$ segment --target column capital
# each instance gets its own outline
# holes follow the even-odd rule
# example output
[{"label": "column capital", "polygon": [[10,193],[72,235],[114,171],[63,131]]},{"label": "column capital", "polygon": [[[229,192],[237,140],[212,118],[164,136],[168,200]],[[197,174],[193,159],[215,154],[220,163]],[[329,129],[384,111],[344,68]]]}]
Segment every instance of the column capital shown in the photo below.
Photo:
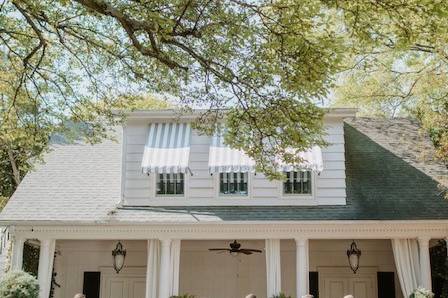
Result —
[{"label": "column capital", "polygon": [[425,245],[425,246],[429,245],[429,241],[431,240],[431,237],[427,236],[418,236],[417,238],[419,245]]},{"label": "column capital", "polygon": [[306,244],[309,240],[308,238],[295,238],[296,246],[305,246]]},{"label": "column capital", "polygon": [[172,239],[170,238],[163,238],[158,240],[160,241],[162,248],[163,246],[167,246],[171,245]]}]

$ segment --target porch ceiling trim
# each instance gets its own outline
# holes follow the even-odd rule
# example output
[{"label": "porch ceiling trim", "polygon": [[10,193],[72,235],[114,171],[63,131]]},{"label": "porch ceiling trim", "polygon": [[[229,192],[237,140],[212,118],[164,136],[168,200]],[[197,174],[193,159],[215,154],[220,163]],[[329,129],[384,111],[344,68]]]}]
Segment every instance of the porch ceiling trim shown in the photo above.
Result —
[{"label": "porch ceiling trim", "polygon": [[373,221],[315,222],[273,223],[269,224],[249,223],[216,224],[182,224],[132,225],[80,225],[76,226],[52,225],[31,225],[15,226],[10,228],[12,233],[31,239],[37,238],[42,239],[48,238],[55,239],[152,239],[189,239],[193,240],[210,239],[265,239],[269,238],[292,239],[302,238],[313,239],[383,239],[428,237],[436,239],[446,238],[448,234],[448,220],[437,220],[433,221]]}]

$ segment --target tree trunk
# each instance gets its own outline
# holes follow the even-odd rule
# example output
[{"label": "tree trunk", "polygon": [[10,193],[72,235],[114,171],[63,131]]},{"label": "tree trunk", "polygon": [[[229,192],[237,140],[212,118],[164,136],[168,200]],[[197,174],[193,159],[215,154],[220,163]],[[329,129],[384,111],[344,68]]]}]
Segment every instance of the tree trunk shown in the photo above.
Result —
[{"label": "tree trunk", "polygon": [[18,187],[21,181],[20,173],[17,167],[16,161],[12,149],[8,148],[7,150],[9,159],[12,169],[14,180],[16,184]]}]

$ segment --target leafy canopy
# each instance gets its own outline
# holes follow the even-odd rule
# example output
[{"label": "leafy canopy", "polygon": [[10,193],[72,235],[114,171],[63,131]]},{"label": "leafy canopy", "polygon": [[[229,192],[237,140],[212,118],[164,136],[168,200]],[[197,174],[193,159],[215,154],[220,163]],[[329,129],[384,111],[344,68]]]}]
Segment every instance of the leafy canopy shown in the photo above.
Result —
[{"label": "leafy canopy", "polygon": [[[105,127],[117,121],[112,111],[124,99],[120,94],[144,91],[178,98],[180,106],[207,108],[196,126],[209,134],[217,121],[225,121],[229,128],[226,140],[230,145],[244,150],[257,161],[258,167],[270,177],[276,177],[276,155],[290,162],[299,162],[297,155],[291,153],[290,148],[301,151],[315,144],[323,144],[322,110],[315,105],[327,96],[340,72],[346,70],[347,62],[367,59],[377,66],[383,62],[375,54],[388,51],[401,58],[416,52],[442,56],[446,47],[448,21],[448,2],[433,0],[348,1],[326,0],[262,0],[256,1],[222,0],[127,1],[123,0],[41,0],[5,0],[0,5],[0,46],[1,56],[0,73],[9,74],[2,78],[2,93],[6,94],[7,104],[1,109],[0,130],[8,122],[13,110],[21,110],[20,101],[30,105],[39,117],[33,117],[43,128],[45,123],[58,124],[67,119],[86,123],[85,136],[96,141],[106,136]],[[227,114],[219,113],[217,109],[230,108]]]},{"label": "leafy canopy", "polygon": [[[347,18],[354,34],[360,37],[359,42],[344,62],[345,66],[339,77],[338,85],[336,89],[336,105],[350,105],[358,107],[363,115],[386,117],[410,116],[418,119],[431,136],[437,148],[438,156],[448,164],[448,54],[447,50],[448,26],[446,19],[448,12],[448,5],[443,1],[413,1],[391,1],[375,4],[379,9],[369,10],[367,6],[349,4],[352,17]],[[396,25],[388,22],[389,17],[396,19]],[[368,20],[372,20],[370,26],[366,26]]]}]

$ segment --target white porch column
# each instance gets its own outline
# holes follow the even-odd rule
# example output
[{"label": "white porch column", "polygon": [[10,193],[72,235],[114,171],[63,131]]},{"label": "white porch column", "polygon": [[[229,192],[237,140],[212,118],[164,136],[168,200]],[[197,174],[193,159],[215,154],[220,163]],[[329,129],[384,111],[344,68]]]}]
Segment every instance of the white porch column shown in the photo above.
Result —
[{"label": "white porch column", "polygon": [[159,275],[160,267],[160,241],[156,239],[152,239],[147,241],[147,259],[146,282],[146,293],[145,298],[157,298],[158,279]]},{"label": "white porch column", "polygon": [[179,295],[179,274],[180,258],[181,244],[181,240],[177,239],[176,240],[172,240],[171,244],[170,253],[170,291],[169,295],[174,296]]},{"label": "white porch column", "polygon": [[299,298],[308,294],[309,292],[309,243],[308,239],[304,239],[300,238],[301,239],[295,239],[296,243],[296,277],[297,297]]},{"label": "white porch column", "polygon": [[266,264],[267,282],[267,296],[270,297],[277,295],[281,292],[281,260],[280,243],[280,239],[266,239],[265,242]]},{"label": "white porch column", "polygon": [[38,281],[40,289],[39,294],[39,298],[48,298],[49,296],[51,285],[53,265],[55,249],[55,239],[40,239],[40,252],[38,270]]},{"label": "white porch column", "polygon": [[23,251],[24,247],[25,239],[21,237],[14,237],[13,246],[13,248],[11,260],[11,268],[13,271],[22,270],[23,262]]},{"label": "white porch column", "polygon": [[418,237],[419,251],[420,270],[421,274],[421,284],[425,289],[432,290],[431,273],[430,261],[429,242],[430,238],[428,237]]},{"label": "white porch column", "polygon": [[171,239],[162,239],[161,242],[160,261],[159,290],[158,288],[159,298],[169,298],[170,294],[170,284],[171,286],[170,277],[170,261]]}]

